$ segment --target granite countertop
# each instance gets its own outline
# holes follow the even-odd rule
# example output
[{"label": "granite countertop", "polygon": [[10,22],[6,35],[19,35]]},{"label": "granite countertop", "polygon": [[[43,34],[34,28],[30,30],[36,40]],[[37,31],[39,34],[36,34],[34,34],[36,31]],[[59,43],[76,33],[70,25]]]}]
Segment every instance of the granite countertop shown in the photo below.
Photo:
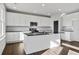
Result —
[{"label": "granite countertop", "polygon": [[43,35],[49,35],[49,33],[37,32],[33,33],[23,33],[28,36],[32,36]]}]

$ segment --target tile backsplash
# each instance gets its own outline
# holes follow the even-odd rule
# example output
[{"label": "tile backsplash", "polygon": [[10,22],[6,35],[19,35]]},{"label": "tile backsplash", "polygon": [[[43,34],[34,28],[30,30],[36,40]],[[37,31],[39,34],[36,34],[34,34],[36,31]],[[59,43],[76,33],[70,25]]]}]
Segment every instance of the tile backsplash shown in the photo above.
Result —
[{"label": "tile backsplash", "polygon": [[[18,31],[22,32],[29,31],[29,28],[31,27],[27,26],[7,26],[6,29],[7,33],[9,31],[15,32]],[[52,28],[49,26],[40,26],[36,27],[39,32],[52,32]]]}]

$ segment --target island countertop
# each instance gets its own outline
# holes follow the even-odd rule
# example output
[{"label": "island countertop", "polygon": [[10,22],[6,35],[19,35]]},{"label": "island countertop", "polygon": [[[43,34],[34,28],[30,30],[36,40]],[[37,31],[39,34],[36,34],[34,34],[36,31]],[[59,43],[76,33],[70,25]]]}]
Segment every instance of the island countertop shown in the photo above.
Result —
[{"label": "island countertop", "polygon": [[29,32],[31,33],[23,33],[28,36],[32,36],[43,35],[48,35],[52,33],[42,32],[37,32],[33,33]]}]

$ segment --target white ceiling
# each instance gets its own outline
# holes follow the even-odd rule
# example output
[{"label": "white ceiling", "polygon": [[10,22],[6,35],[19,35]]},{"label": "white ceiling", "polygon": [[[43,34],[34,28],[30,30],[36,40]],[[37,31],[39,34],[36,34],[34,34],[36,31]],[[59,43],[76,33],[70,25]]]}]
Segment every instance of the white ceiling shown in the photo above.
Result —
[{"label": "white ceiling", "polygon": [[75,10],[79,10],[79,3],[6,3],[6,6],[7,8],[17,10],[27,12],[39,14],[50,15],[58,14],[62,12],[63,13],[71,12]]}]

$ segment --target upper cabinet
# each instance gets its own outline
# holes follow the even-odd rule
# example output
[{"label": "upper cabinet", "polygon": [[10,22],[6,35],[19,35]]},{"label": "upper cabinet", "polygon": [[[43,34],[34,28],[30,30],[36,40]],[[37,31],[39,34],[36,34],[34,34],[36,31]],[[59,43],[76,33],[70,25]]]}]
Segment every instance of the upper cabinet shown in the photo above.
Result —
[{"label": "upper cabinet", "polygon": [[26,21],[25,22],[26,18],[25,15],[14,13],[7,12],[7,22],[6,20],[7,26],[24,26]]},{"label": "upper cabinet", "polygon": [[74,13],[67,15],[66,14],[63,18],[63,26],[73,26],[73,21],[79,20],[79,12],[75,13]]},{"label": "upper cabinet", "polygon": [[51,22],[51,19],[49,18],[36,16],[28,15],[21,14],[17,13],[7,12],[7,26],[30,26],[30,22],[37,22],[38,24],[38,26],[50,26]]}]

